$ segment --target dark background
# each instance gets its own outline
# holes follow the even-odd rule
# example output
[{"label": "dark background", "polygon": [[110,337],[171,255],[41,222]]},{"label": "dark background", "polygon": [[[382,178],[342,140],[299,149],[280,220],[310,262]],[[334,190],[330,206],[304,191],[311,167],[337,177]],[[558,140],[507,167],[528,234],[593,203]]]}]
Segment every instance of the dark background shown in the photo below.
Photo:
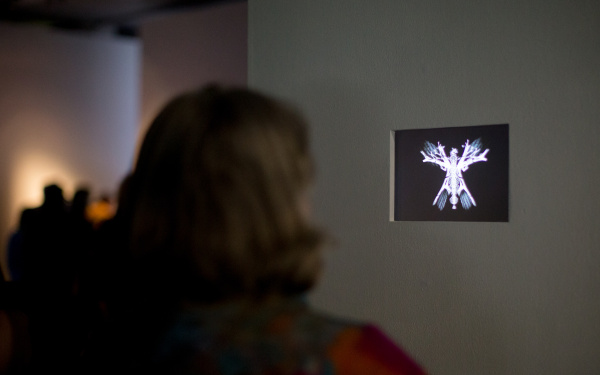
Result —
[{"label": "dark background", "polygon": [[[477,221],[504,222],[508,221],[508,199],[509,129],[508,124],[405,130],[394,131],[395,147],[395,182],[394,221]],[[444,181],[446,174],[437,164],[423,162],[424,156],[419,152],[424,150],[426,140],[435,145],[439,142],[445,147],[446,156],[450,156],[451,148],[456,148],[460,157],[467,138],[471,144],[480,137],[483,151],[489,149],[485,161],[473,163],[462,176],[476,203],[469,210],[465,210],[459,201],[453,211],[449,198],[441,211],[433,202]]]}]

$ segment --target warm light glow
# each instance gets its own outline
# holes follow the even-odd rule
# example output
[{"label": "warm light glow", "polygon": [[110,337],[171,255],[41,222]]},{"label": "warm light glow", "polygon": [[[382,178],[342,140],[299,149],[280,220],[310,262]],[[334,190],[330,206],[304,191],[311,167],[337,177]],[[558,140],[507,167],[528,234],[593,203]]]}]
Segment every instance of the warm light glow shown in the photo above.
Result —
[{"label": "warm light glow", "polygon": [[28,151],[24,150],[15,158],[12,182],[11,201],[11,224],[15,226],[22,208],[39,206],[43,201],[43,187],[49,184],[55,183],[62,188],[65,198],[70,198],[74,191],[76,180],[72,174],[61,161],[55,158],[51,155],[43,154],[38,151]]}]

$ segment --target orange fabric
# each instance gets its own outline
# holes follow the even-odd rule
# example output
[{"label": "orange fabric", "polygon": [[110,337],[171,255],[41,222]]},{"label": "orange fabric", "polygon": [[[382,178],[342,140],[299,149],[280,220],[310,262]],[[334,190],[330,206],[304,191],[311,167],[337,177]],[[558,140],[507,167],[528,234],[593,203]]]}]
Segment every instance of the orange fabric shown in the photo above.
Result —
[{"label": "orange fabric", "polygon": [[96,228],[100,223],[101,223],[113,217],[115,212],[115,208],[109,202],[103,201],[97,201],[99,202],[94,202],[89,205],[86,210],[86,215],[87,219],[91,221]]}]

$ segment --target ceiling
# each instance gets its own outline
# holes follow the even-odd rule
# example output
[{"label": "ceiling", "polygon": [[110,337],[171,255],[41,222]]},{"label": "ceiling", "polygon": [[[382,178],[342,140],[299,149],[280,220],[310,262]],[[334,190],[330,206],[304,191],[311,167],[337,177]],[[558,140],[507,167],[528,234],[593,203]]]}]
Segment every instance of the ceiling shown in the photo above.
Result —
[{"label": "ceiling", "polygon": [[219,3],[231,2],[235,0],[0,0],[0,21],[46,24],[53,27],[75,30],[93,30],[110,26],[117,27],[122,33],[135,35],[138,22],[145,17],[161,13],[195,7],[207,6]]}]

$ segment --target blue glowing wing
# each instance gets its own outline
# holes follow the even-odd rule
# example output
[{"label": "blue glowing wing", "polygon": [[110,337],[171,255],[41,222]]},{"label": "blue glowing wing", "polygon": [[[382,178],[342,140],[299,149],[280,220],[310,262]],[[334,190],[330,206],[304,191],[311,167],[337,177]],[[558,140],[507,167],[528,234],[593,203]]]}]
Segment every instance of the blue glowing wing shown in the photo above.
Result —
[{"label": "blue glowing wing", "polygon": [[477,138],[472,144],[471,142],[471,148],[477,150],[475,151],[476,153],[479,152],[481,150],[482,146],[481,138]]},{"label": "blue glowing wing", "polygon": [[462,206],[465,210],[467,210],[471,208],[471,206],[476,206],[475,200],[474,199],[467,187],[464,181],[465,180],[460,179],[459,186],[459,195]]},{"label": "blue glowing wing", "polygon": [[444,207],[446,203],[448,196],[448,191],[444,188],[446,187],[442,187],[442,189],[438,194],[435,201],[434,200],[434,204],[436,204],[440,211],[443,210]]},{"label": "blue glowing wing", "polygon": [[462,191],[460,195],[460,200],[463,208],[466,210],[470,209],[472,205],[471,198],[467,192],[466,191]]},{"label": "blue glowing wing", "polygon": [[429,141],[425,141],[425,143],[424,150],[427,155],[434,157],[438,151],[436,146],[430,142]]}]

